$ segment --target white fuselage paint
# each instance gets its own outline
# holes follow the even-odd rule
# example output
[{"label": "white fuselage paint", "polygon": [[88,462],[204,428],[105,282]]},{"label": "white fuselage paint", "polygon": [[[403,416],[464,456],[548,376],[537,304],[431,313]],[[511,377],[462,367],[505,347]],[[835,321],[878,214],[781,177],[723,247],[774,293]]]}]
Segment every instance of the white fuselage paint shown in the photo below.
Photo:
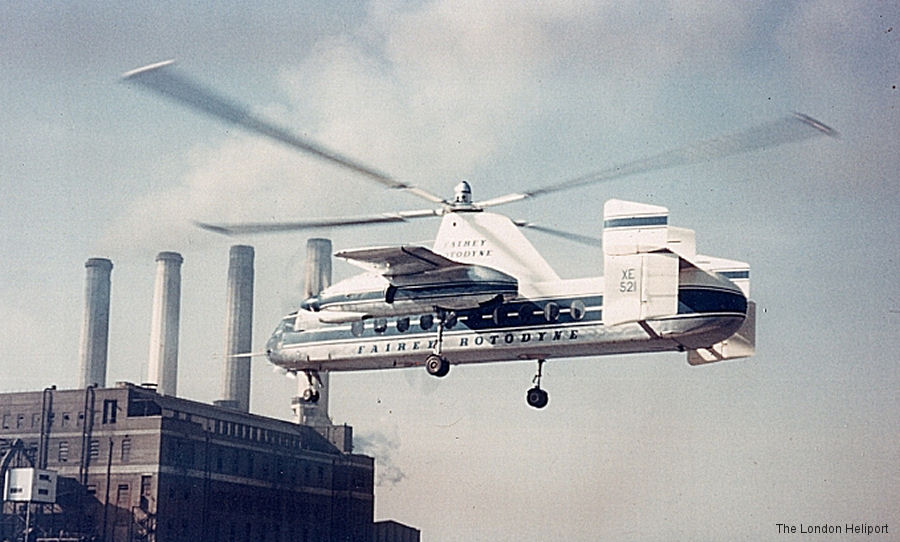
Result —
[{"label": "white fuselage paint", "polygon": [[[459,312],[457,323],[443,332],[442,354],[453,364],[526,360],[648,352],[676,351],[709,346],[732,335],[744,323],[746,298],[737,286],[724,279],[713,287],[683,276],[679,290],[683,298],[694,300],[677,313],[669,316],[609,326],[602,323],[602,277],[522,285],[523,296],[495,307]],[[364,370],[421,366],[435,347],[437,336],[435,315],[371,319],[361,323],[321,324],[314,314],[301,311],[285,318],[267,345],[270,362],[290,371],[314,370],[335,371]],[[294,331],[295,323],[304,330]]]}]

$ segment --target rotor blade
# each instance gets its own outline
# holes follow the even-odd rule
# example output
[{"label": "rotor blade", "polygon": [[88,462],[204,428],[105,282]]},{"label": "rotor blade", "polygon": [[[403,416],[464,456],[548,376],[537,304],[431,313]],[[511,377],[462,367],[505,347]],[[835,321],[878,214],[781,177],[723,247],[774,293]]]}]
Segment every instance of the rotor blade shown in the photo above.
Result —
[{"label": "rotor blade", "polygon": [[524,192],[510,194],[475,203],[476,207],[483,208],[500,205],[535,197],[542,195],[637,174],[706,161],[803,140],[822,135],[837,137],[838,132],[824,124],[802,113],[793,113],[792,115],[736,133],[665,152],[646,158],[585,175],[560,183]]},{"label": "rotor blade", "polygon": [[289,232],[309,229],[351,226],[385,223],[405,222],[411,219],[438,216],[442,214],[441,210],[430,210],[406,211],[376,215],[356,217],[332,218],[287,222],[268,222],[225,224],[215,224],[195,222],[197,226],[213,232],[231,236],[251,234]]},{"label": "rotor blade", "polygon": [[311,141],[305,140],[286,130],[256,116],[246,107],[203,86],[176,71],[174,67],[174,59],[153,64],[124,73],[122,79],[127,82],[138,84],[199,111],[249,130],[363,175],[392,189],[403,190],[432,203],[447,204],[445,200],[423,189],[399,181],[381,172]]},{"label": "rotor blade", "polygon": [[602,243],[601,239],[547,227],[530,222],[518,220],[512,220],[518,227],[531,229],[579,243],[591,246],[601,247]]}]

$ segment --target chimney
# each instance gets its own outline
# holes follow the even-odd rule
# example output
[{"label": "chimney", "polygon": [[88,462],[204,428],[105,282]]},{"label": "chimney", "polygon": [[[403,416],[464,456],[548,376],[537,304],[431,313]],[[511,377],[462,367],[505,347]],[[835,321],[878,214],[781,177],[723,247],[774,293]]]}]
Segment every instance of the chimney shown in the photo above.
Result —
[{"label": "chimney", "polygon": [[218,406],[226,407],[249,413],[251,365],[251,356],[235,356],[250,353],[252,346],[253,297],[254,285],[254,247],[235,244],[230,250],[228,276],[225,366],[223,392],[223,399],[213,402]]},{"label": "chimney", "polygon": [[85,307],[81,340],[80,357],[80,376],[79,387],[83,389],[93,384],[101,388],[106,386],[106,371],[108,347],[109,318],[112,262],[108,259],[100,258],[90,258],[86,263]]},{"label": "chimney", "polygon": [[331,285],[332,275],[332,263],[331,259],[332,249],[332,244],[329,239],[319,238],[312,238],[307,241],[307,249],[304,288],[304,299],[318,294],[327,287]]},{"label": "chimney", "polygon": [[[316,295],[332,284],[332,244],[329,239],[319,238],[312,238],[307,241],[307,249],[304,288],[304,299]],[[307,403],[302,400],[303,392],[308,387],[307,378],[298,375],[298,395],[292,402],[295,420],[298,423],[314,426],[331,426],[331,420],[328,413],[328,398],[329,376],[326,371],[319,372],[320,385],[319,390],[320,396],[317,403]]]},{"label": "chimney", "polygon": [[157,267],[154,294],[147,382],[156,384],[159,394],[176,396],[177,378],[177,367],[180,313],[181,275],[182,256],[174,252],[160,252],[156,257]]}]

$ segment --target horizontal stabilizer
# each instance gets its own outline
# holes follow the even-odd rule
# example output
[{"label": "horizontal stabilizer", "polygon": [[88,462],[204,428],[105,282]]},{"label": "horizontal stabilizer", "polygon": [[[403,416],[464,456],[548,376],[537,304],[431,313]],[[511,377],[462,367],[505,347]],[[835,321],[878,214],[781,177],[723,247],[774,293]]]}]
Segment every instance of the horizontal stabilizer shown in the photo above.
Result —
[{"label": "horizontal stabilizer", "polygon": [[755,338],[756,333],[755,324],[756,306],[755,302],[749,301],[747,308],[747,315],[742,325],[734,335],[708,348],[689,350],[687,354],[688,363],[693,366],[752,356],[755,352]]},{"label": "horizontal stabilizer", "polygon": [[660,206],[614,199],[606,201],[604,207],[603,251],[605,255],[619,255],[643,253],[666,249],[668,245],[668,209]]}]

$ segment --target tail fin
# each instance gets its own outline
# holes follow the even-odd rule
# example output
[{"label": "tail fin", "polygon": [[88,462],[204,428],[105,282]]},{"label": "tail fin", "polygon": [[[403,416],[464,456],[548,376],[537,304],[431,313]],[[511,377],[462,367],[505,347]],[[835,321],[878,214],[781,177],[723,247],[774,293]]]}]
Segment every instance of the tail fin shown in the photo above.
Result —
[{"label": "tail fin", "polygon": [[605,286],[604,290],[603,321],[606,326],[643,320],[677,313],[678,301],[679,255],[668,251],[668,210],[664,207],[610,199],[604,206],[604,225],[603,238]]}]

